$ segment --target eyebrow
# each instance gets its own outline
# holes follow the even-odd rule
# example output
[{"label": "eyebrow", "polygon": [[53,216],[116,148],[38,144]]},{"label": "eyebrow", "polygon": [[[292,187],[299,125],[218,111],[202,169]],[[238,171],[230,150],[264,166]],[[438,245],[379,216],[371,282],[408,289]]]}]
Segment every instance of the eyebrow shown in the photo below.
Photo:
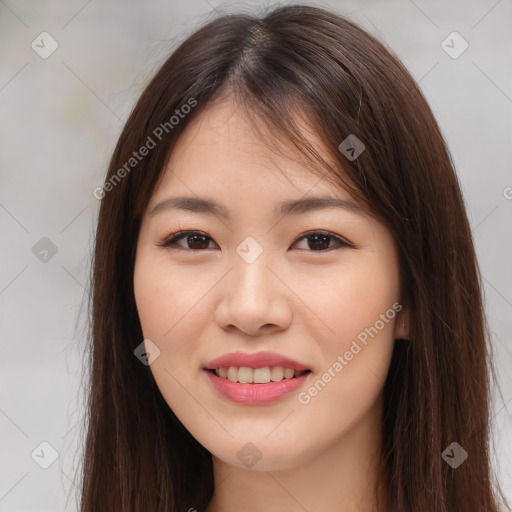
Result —
[{"label": "eyebrow", "polygon": [[[312,196],[305,198],[285,201],[277,205],[273,209],[274,216],[286,216],[302,214],[316,210],[333,208],[346,210],[361,215],[365,214],[363,208],[355,203],[348,200],[326,196]],[[223,205],[212,199],[198,197],[179,196],[168,198],[160,202],[153,207],[150,212],[151,217],[163,211],[176,210],[188,211],[196,213],[205,213],[211,215],[219,216],[229,220],[232,216],[229,210]]]}]

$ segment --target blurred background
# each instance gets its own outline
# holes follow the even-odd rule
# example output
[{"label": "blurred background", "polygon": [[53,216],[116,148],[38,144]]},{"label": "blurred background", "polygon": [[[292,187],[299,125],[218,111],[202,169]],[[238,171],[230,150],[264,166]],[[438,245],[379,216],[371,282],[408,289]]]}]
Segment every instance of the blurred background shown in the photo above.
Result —
[{"label": "blurred background", "polygon": [[[275,2],[218,2],[214,0],[158,1],[70,1],[0,0],[0,329],[0,511],[78,511],[78,469],[82,455],[84,396],[83,390],[87,281],[99,202],[92,191],[103,182],[110,156],[124,123],[145,84],[179,42],[201,24],[223,13],[245,11],[260,13]],[[467,206],[481,268],[499,386],[493,390],[493,463],[508,500],[512,498],[512,267],[512,0],[445,1],[437,0],[334,0],[304,3],[333,8],[363,26],[397,54],[421,86],[440,125],[453,158]]]}]

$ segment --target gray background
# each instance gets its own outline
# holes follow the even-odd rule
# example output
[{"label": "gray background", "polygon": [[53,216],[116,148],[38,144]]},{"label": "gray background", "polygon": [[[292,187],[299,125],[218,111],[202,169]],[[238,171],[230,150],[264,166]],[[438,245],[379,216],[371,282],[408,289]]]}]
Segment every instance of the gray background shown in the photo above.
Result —
[{"label": "gray background", "polygon": [[[0,0],[0,216],[1,240],[0,293],[1,358],[0,365],[0,512],[77,510],[75,473],[81,458],[80,436],[83,411],[82,369],[87,275],[99,203],[91,191],[102,183],[108,160],[126,117],[147,80],[178,42],[199,24],[221,13],[250,7],[256,11],[270,2],[222,3],[211,0],[188,0],[184,2],[87,1],[77,2]],[[512,500],[512,275],[510,271],[512,220],[512,138],[512,4],[511,0],[449,1],[404,0],[370,1],[336,0],[314,4],[333,7],[360,23],[394,50],[421,85],[449,145],[463,189],[481,267],[500,389],[494,391],[493,419],[495,455],[494,464],[508,498]],[[468,42],[469,48],[456,59],[448,55],[440,44],[455,30]],[[58,42],[58,49],[44,60],[30,46],[44,30]],[[39,464],[51,462],[49,448],[39,443],[48,442],[59,456],[46,470]],[[40,238],[47,237],[58,252],[41,253],[50,243]],[[457,51],[460,41],[452,43]]]}]

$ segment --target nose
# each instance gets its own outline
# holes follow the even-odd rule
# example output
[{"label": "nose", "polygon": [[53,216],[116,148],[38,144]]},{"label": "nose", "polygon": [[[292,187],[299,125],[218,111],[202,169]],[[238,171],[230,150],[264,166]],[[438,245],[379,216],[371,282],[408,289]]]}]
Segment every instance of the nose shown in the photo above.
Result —
[{"label": "nose", "polygon": [[239,330],[248,335],[255,336],[259,334],[267,334],[287,328],[292,320],[291,300],[292,293],[285,283],[283,277],[269,265],[269,261],[263,257],[264,253],[255,261],[249,263],[236,254],[233,267],[221,284],[221,298],[215,312],[215,319],[218,326],[225,330]]}]

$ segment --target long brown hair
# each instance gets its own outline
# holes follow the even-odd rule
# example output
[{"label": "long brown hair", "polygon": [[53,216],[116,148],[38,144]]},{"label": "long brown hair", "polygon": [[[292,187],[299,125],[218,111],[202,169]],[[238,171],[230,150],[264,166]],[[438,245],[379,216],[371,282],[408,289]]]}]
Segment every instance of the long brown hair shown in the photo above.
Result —
[{"label": "long brown hair", "polygon": [[[102,191],[90,285],[89,379],[81,512],[144,510],[154,512],[203,511],[211,498],[214,486],[211,454],[190,435],[161,396],[149,368],[133,355],[143,338],[133,293],[134,258],[141,217],[179,135],[190,121],[221,95],[231,94],[255,121],[262,120],[268,144],[291,143],[297,154],[317,164],[310,168],[359,199],[392,232],[399,250],[405,302],[410,311],[409,340],[397,340],[384,390],[382,465],[385,473],[380,510],[390,512],[498,512],[498,495],[504,501],[490,464],[489,429],[492,358],[481,293],[481,280],[461,191],[448,150],[433,115],[413,78],[389,49],[351,21],[335,13],[309,6],[294,5],[275,8],[261,17],[241,14],[220,16],[194,32],[169,56],[139,98],[117,142]],[[296,121],[298,114],[320,135],[335,165],[304,136]],[[468,459],[454,470],[441,455],[455,441],[468,452]],[[358,158],[351,159],[337,147],[351,134],[366,146]]]}]

